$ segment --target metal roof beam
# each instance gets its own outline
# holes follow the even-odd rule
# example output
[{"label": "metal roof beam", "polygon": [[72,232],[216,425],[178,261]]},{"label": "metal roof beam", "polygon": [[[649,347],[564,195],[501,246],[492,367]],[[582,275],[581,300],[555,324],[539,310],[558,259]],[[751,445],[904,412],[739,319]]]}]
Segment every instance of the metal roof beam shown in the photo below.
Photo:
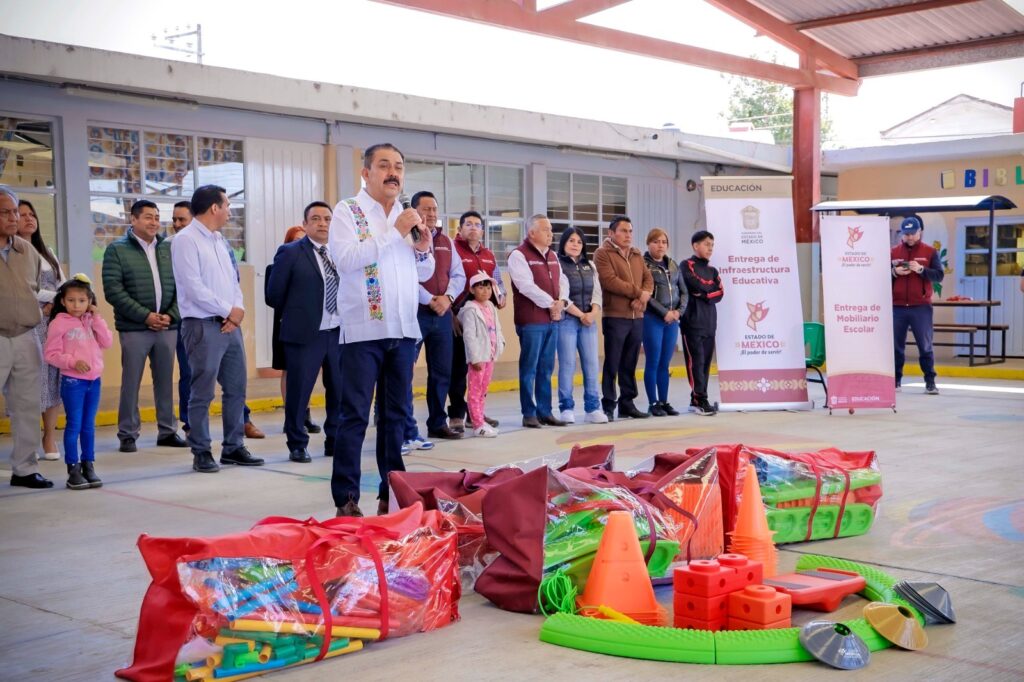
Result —
[{"label": "metal roof beam", "polygon": [[808,69],[797,69],[767,62],[589,24],[571,20],[546,17],[547,11],[531,11],[520,4],[520,0],[492,0],[468,3],[451,0],[375,0],[383,3],[544,36],[558,38],[590,46],[603,48],[671,61],[754,78],[778,82],[796,89],[815,88],[844,95],[855,95],[859,87],[859,80],[828,75]]},{"label": "metal roof beam", "polygon": [[858,64],[862,77],[877,76],[968,64],[1019,58],[1024,57],[1024,31],[1008,35],[953,44],[928,47],[856,58],[852,61]]},{"label": "metal roof beam", "polygon": [[540,12],[541,16],[549,19],[568,20],[574,21],[591,15],[626,3],[631,0],[570,0],[561,4],[546,9]]},{"label": "metal roof beam", "polygon": [[792,27],[798,31],[804,31],[847,23],[866,21],[879,18],[909,13],[913,13],[953,6],[978,2],[980,0],[924,0],[917,2],[911,2],[904,4],[832,16],[828,16],[792,24]]},{"label": "metal roof beam", "polygon": [[857,80],[859,73],[857,65],[847,58],[825,46],[747,0],[705,0],[710,4],[748,25],[765,35],[801,55],[809,58],[808,67],[813,70],[819,65],[844,78]]}]

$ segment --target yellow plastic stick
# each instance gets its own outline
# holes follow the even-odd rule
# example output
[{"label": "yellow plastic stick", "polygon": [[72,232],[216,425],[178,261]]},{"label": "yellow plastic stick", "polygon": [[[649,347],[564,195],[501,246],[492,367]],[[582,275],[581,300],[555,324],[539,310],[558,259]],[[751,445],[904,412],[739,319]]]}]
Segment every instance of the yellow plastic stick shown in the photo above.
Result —
[{"label": "yellow plastic stick", "polygon": [[190,682],[196,682],[194,681],[205,679],[213,675],[212,668],[208,666],[198,667],[190,668],[186,673],[186,679]]},{"label": "yellow plastic stick", "polygon": [[[230,622],[230,629],[235,630],[243,630],[257,632],[291,633],[302,634],[306,633],[315,635],[323,633],[324,629],[323,624],[310,624],[290,622],[274,622],[244,619],[237,619]],[[379,629],[334,626],[331,633],[333,637],[342,637],[358,639],[376,640],[380,638],[380,633]]]},{"label": "yellow plastic stick", "polygon": [[259,655],[259,660],[261,663],[265,663],[269,661],[272,656],[273,652],[273,647],[269,644],[264,644],[261,649]]},{"label": "yellow plastic stick", "polygon": [[[235,676],[215,678],[212,671],[206,677],[202,678],[201,682],[236,682],[266,674],[273,671],[263,671],[244,674]],[[361,650],[363,647],[363,642],[359,640],[351,640],[349,646],[329,652],[324,658],[329,658]],[[310,658],[296,663],[276,670],[285,670],[305,664],[313,662],[315,658]]]},{"label": "yellow plastic stick", "polygon": [[642,624],[637,621],[622,613],[604,605],[599,605],[597,608],[598,612],[604,616],[609,620],[632,624]]},{"label": "yellow plastic stick", "polygon": [[211,668],[215,668],[220,666],[223,657],[222,653],[217,653],[211,655],[207,657],[206,661],[207,667]]}]

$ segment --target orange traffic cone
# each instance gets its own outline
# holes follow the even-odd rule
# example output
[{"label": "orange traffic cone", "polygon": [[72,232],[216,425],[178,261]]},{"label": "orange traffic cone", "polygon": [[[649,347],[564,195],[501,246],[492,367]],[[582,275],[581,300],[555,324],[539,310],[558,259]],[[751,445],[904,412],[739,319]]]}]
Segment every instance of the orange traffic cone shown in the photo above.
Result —
[{"label": "orange traffic cone", "polygon": [[667,623],[667,613],[656,601],[631,513],[627,511],[613,511],[608,514],[606,527],[602,536],[597,553],[582,596],[578,598],[579,605],[592,607],[605,606],[646,624],[663,625]]},{"label": "orange traffic cone", "polygon": [[765,577],[774,576],[777,572],[777,551],[773,542],[773,533],[769,527],[755,469],[752,464],[747,464],[745,472],[745,478],[735,528],[730,534],[729,551],[743,554],[754,560],[762,562]]}]

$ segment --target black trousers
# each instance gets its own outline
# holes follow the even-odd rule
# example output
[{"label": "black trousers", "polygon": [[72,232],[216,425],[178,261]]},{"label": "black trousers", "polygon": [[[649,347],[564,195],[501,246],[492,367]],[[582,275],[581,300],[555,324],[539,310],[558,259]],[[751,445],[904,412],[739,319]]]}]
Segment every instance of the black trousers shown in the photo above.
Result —
[{"label": "black trousers", "polygon": [[[617,405],[632,404],[638,393],[635,375],[643,336],[643,318],[631,319],[606,317],[601,319],[604,338],[604,359],[602,379],[602,409],[607,412],[614,410]],[[616,398],[616,379],[618,384],[619,394]]]},{"label": "black trousers", "polygon": [[688,379],[691,387],[691,404],[701,400],[707,400],[707,389],[710,367],[714,351],[715,339],[714,335],[703,331],[692,331],[684,328],[683,338],[684,342],[683,347]]},{"label": "black trousers", "polygon": [[449,419],[465,419],[467,412],[467,404],[465,399],[467,388],[467,379],[468,369],[463,336],[453,335],[451,372],[448,392],[449,406],[447,411]]},{"label": "black trousers", "polygon": [[318,374],[322,370],[323,382],[326,394],[325,449],[332,455],[340,414],[339,395],[342,383],[340,363],[339,328],[319,331],[313,341],[307,344],[283,343],[286,372],[285,403],[285,419],[284,430],[289,451],[308,447],[309,436],[305,428],[305,422],[309,414],[309,402]]}]

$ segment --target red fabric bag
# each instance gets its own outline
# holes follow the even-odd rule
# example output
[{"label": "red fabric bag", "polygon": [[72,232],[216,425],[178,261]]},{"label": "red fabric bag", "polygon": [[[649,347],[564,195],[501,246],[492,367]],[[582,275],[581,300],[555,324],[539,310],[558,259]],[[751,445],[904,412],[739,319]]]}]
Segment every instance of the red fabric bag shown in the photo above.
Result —
[{"label": "red fabric bag", "polygon": [[460,571],[464,586],[471,588],[480,574],[497,556],[497,550],[487,541],[482,515],[484,498],[490,489],[537,469],[550,466],[559,470],[583,468],[610,469],[614,466],[614,447],[610,445],[596,445],[583,447],[576,445],[566,454],[543,457],[493,468],[484,472],[459,471],[455,472],[423,472],[395,471],[389,475],[390,497],[401,509],[419,502],[427,510],[438,510],[453,523],[458,533],[458,548]]},{"label": "red fabric bag", "polygon": [[[365,626],[379,628],[382,636],[409,634],[409,630],[390,608],[404,598],[392,570],[402,559],[419,561],[423,576],[430,576],[425,598],[430,605],[426,613],[419,612],[414,627],[423,630],[439,627],[458,619],[457,603],[461,591],[457,576],[454,530],[438,512],[425,512],[418,504],[396,514],[370,518],[338,518],[320,522],[311,518],[304,521],[279,517],[265,518],[247,532],[211,538],[154,538],[143,534],[137,543],[152,578],[141,608],[132,665],[114,673],[119,677],[140,682],[163,682],[172,678],[175,664],[183,645],[200,637],[209,637],[229,621],[215,608],[210,609],[204,591],[211,582],[189,579],[214,564],[254,558],[269,565],[289,564],[297,593],[310,594],[324,615],[316,616],[274,612],[274,620],[294,618],[297,623],[318,623],[329,633],[339,608],[326,597],[325,584],[332,581],[353,582],[350,572],[357,562],[364,567],[362,582],[374,586],[379,615]],[[331,637],[325,637],[317,661],[327,653]],[[341,610],[340,618],[356,611]],[[364,599],[374,596],[364,592],[357,596]]]}]

